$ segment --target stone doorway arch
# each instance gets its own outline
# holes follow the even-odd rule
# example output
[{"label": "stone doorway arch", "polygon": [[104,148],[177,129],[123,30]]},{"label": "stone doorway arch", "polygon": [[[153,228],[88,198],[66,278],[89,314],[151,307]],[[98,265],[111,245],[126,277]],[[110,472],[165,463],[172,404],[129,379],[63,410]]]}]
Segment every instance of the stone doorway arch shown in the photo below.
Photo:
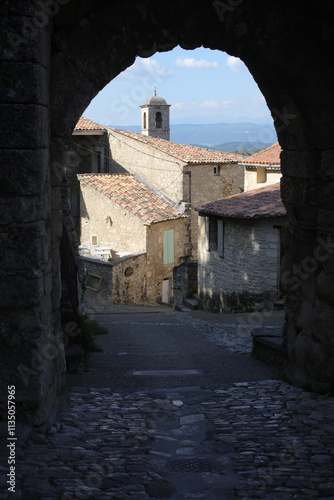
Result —
[{"label": "stone doorway arch", "polygon": [[322,0],[311,10],[306,10],[298,0],[196,0],[142,1],[48,0],[44,2],[16,0],[4,2],[0,9],[0,19],[5,37],[1,60],[6,76],[2,85],[4,119],[0,154],[4,165],[2,195],[9,204],[3,227],[9,257],[5,258],[2,266],[4,278],[2,296],[6,298],[3,309],[4,378],[10,375],[14,383],[22,387],[18,396],[24,414],[29,410],[32,424],[41,424],[49,418],[64,371],[64,354],[61,342],[59,311],[60,292],[60,265],[59,250],[63,218],[67,213],[67,194],[64,182],[64,152],[76,122],[93,97],[109,82],[134,61],[136,56],[148,57],[159,51],[167,51],[179,45],[187,50],[202,46],[227,52],[242,59],[258,84],[270,108],[282,149],[282,197],[287,209],[289,226],[286,230],[287,254],[285,259],[284,280],[287,297],[285,343],[288,357],[287,376],[294,383],[322,391],[330,390],[334,382],[334,342],[332,336],[334,313],[333,203],[334,199],[334,101],[332,95],[334,72],[332,61],[334,37],[333,8],[328,1]]}]

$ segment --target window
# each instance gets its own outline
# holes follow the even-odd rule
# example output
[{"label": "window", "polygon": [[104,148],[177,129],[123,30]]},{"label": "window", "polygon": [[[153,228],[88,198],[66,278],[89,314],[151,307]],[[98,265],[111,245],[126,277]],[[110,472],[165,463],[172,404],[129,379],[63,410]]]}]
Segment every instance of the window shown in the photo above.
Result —
[{"label": "window", "polygon": [[146,129],[147,127],[147,117],[146,112],[144,112],[143,117],[143,129]]},{"label": "window", "polygon": [[206,226],[206,243],[207,241],[206,250],[209,252],[217,252],[222,258],[224,255],[224,221],[213,217],[207,217],[205,222]]},{"label": "window", "polygon": [[266,167],[257,167],[257,183],[265,183],[267,180],[267,172]]},{"label": "window", "polygon": [[166,265],[174,263],[175,259],[174,252],[174,229],[170,230],[164,231],[163,250],[163,264]]},{"label": "window", "polygon": [[156,127],[157,128],[162,128],[162,116],[161,112],[157,112],[155,117]]},{"label": "window", "polygon": [[224,255],[224,221],[220,219],[217,222],[217,250],[220,256],[223,257]]},{"label": "window", "polygon": [[220,174],[220,166],[215,166],[214,165],[213,170],[215,176],[219,176]]},{"label": "window", "polygon": [[102,173],[103,171],[103,148],[101,147],[95,147],[92,153],[92,169],[91,169],[93,173]]},{"label": "window", "polygon": [[91,239],[92,243],[93,246],[97,246],[98,244],[98,239],[96,235],[92,235]]}]

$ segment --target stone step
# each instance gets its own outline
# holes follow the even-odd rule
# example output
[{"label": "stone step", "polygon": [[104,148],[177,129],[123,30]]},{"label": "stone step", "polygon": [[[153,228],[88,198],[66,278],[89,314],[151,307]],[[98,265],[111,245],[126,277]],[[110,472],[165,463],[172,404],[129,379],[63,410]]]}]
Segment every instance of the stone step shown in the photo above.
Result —
[{"label": "stone step", "polygon": [[284,307],[285,302],[285,298],[283,298],[285,297],[281,298],[274,302],[275,309],[283,309]]},{"label": "stone step", "polygon": [[282,342],[282,327],[267,326],[267,327],[256,328],[252,331],[253,345],[252,354],[253,354],[262,360],[272,365],[280,367],[284,365],[285,359],[285,355]]},{"label": "stone step", "polygon": [[192,309],[183,304],[178,304],[175,306],[175,310],[181,312],[190,312]]},{"label": "stone step", "polygon": [[184,305],[192,310],[197,310],[198,308],[198,300],[193,298],[187,298],[183,300]]}]

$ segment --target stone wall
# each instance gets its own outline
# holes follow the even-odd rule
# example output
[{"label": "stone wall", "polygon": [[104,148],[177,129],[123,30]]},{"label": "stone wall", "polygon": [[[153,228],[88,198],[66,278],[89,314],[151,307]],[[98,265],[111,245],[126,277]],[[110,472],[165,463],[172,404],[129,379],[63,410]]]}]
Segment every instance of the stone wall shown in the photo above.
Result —
[{"label": "stone wall", "polygon": [[281,170],[267,168],[266,173],[267,181],[258,183],[257,167],[245,167],[245,174],[244,191],[247,191],[263,187],[267,185],[273,184],[279,182],[282,176]]},{"label": "stone wall", "polygon": [[[147,106],[143,105],[141,107],[141,134],[152,137],[161,138],[166,140],[170,140],[170,107],[167,105],[158,106],[154,105]],[[157,112],[161,113],[161,118],[162,120],[160,129],[156,127],[156,114]],[[146,123],[146,129],[145,126],[145,121]]]},{"label": "stone wall", "polygon": [[94,172],[93,167],[93,161],[92,156],[95,152],[95,148],[102,148],[101,161],[101,169],[97,173],[106,173],[110,172],[110,150],[107,132],[97,135],[90,134],[86,135],[81,134],[77,135],[72,135],[70,144],[66,156],[67,168],[70,174],[74,175]]},{"label": "stone wall", "polygon": [[0,86],[1,117],[0,132],[0,156],[1,170],[0,197],[1,207],[0,238],[2,245],[2,255],[0,267],[0,324],[0,382],[0,417],[7,418],[7,385],[16,385],[16,420],[39,426],[50,422],[57,398],[57,394],[64,385],[65,362],[60,323],[59,306],[60,288],[53,279],[60,271],[59,247],[61,228],[52,222],[59,220],[61,208],[61,190],[59,180],[57,190],[52,188],[55,183],[51,171],[49,124],[50,120],[50,97],[49,90],[50,68],[50,27],[48,23],[37,26],[34,21],[41,8],[37,1],[21,2],[3,1],[0,7],[0,27],[1,31],[0,62],[1,81]]},{"label": "stone wall", "polygon": [[81,232],[80,243],[90,245],[92,254],[94,255],[94,249],[92,243],[92,236],[97,236],[97,246],[103,246],[110,247],[116,252],[123,252],[138,253],[146,251],[146,227],[141,219],[119,205],[105,195],[89,185],[85,183],[84,178],[80,178],[81,192]]},{"label": "stone wall", "polygon": [[[87,276],[86,283],[89,287],[89,273],[102,278],[101,285],[97,292],[86,287],[84,298],[85,305],[88,309],[93,308],[106,307],[111,304],[126,304],[131,303],[138,304],[147,303],[147,281],[146,277],[147,267],[147,258],[146,254],[140,254],[126,257],[109,262],[98,261],[87,258],[83,258],[83,262],[85,267]],[[93,285],[97,283],[97,279],[93,279]]]},{"label": "stone wall", "polygon": [[[125,2],[118,0],[111,2],[56,0],[41,2],[37,0],[3,0],[0,5],[0,24],[2,39],[0,51],[1,91],[0,157],[2,172],[0,193],[2,206],[1,239],[4,248],[1,264],[1,362],[2,392],[10,383],[17,386],[18,420],[40,425],[48,421],[62,383],[64,368],[63,344],[61,339],[59,307],[61,292],[59,244],[61,238],[66,190],[62,188],[64,177],[64,154],[76,123],[91,101],[103,87],[135,61],[136,56],[149,57],[158,51],[166,51],[178,46],[189,49],[203,46],[227,52],[244,61],[262,92],[270,110],[283,152],[281,163],[283,176],[282,193],[288,216],[287,251],[284,271],[290,273],[285,285],[287,298],[284,334],[288,356],[287,375],[293,383],[324,391],[332,390],[334,385],[333,311],[334,300],[331,288],[334,267],[332,249],[333,228],[334,102],[333,98],[334,69],[331,64],[334,38],[334,9],[330,2],[321,1],[311,9],[301,9],[299,0],[260,0],[224,3],[195,0],[190,4],[184,0]],[[291,277],[300,279],[296,288],[291,285]]]},{"label": "stone wall", "polygon": [[217,251],[209,251],[206,239],[205,222],[206,217],[199,216],[199,239],[198,282],[200,305],[202,309],[214,312],[232,312],[249,311],[271,307],[274,301],[279,298],[280,274],[279,264],[280,254],[280,243],[279,230],[272,228],[276,223],[282,224],[282,218],[274,219],[275,218],[256,220],[224,219],[224,252],[222,258]]},{"label": "stone wall", "polygon": [[[172,293],[173,281],[173,267],[189,257],[187,256],[188,244],[188,238],[187,219],[182,218],[180,219],[162,222],[158,224],[153,224],[147,228],[147,283],[148,289],[147,293],[152,303],[159,303],[162,299],[162,283],[164,279],[169,279]],[[164,231],[174,229],[174,262],[167,265],[163,264],[163,245]],[[170,300],[173,300],[171,295]]]},{"label": "stone wall", "polygon": [[174,291],[173,302],[174,306],[178,304],[183,304],[183,300],[186,298],[192,297],[198,293],[198,268],[197,261],[190,260],[183,263],[173,268],[173,285]]},{"label": "stone wall", "polygon": [[134,175],[163,193],[169,199],[177,204],[181,204],[183,200],[183,185],[182,170],[185,163],[180,160],[173,158],[167,154],[139,141],[129,137],[114,130],[109,130],[109,138],[112,157],[112,163],[111,168],[113,173],[123,173],[128,172]]},{"label": "stone wall", "polygon": [[[224,164],[219,166],[215,165],[193,165],[186,167],[190,174],[191,198],[191,205],[193,209],[191,211],[191,230],[192,252],[192,257],[197,259],[198,225],[198,213],[194,208],[204,203],[219,199],[242,192],[244,184],[244,167],[237,164]],[[219,175],[214,173],[214,168],[218,169]]]},{"label": "stone wall", "polygon": [[[101,276],[103,280],[99,292],[86,291],[86,302],[90,308],[93,304],[100,305],[106,305],[110,303],[134,303],[138,304],[147,303],[153,304],[162,302],[162,281],[169,278],[172,288],[173,267],[182,260],[184,253],[186,233],[185,219],[179,219],[151,225],[142,228],[147,234],[147,253],[136,252],[136,254],[108,262],[104,262],[87,258],[83,259],[85,266],[90,273]],[[163,233],[174,228],[175,242],[175,262],[167,265],[163,264]]]}]

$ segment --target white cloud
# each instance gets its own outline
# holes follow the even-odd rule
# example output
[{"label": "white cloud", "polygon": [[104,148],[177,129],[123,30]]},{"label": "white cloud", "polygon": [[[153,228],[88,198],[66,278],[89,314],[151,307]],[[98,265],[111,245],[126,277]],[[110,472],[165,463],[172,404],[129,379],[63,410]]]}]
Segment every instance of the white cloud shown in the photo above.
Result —
[{"label": "white cloud", "polygon": [[167,76],[171,76],[175,73],[171,70],[166,69],[166,67],[159,64],[156,60],[150,58],[148,59],[140,59],[140,61],[142,65],[151,75],[154,74],[164,77]]},{"label": "white cloud", "polygon": [[119,81],[140,81],[148,77],[152,77],[157,79],[161,79],[166,77],[170,77],[174,75],[173,71],[168,69],[164,66],[160,64],[155,60],[151,58],[140,58],[138,57],[133,65],[119,75]]},{"label": "white cloud", "polygon": [[211,101],[205,100],[207,101],[204,101],[199,105],[203,108],[218,108],[220,105],[219,101]]},{"label": "white cloud", "polygon": [[[173,103],[172,107],[173,117],[177,119],[187,120],[194,119],[194,123],[206,123],[217,122],[226,120],[239,121],[268,120],[269,123],[271,118],[263,96],[259,95],[254,95],[246,99],[205,100],[194,102],[195,101]],[[269,140],[263,142],[270,142]]]},{"label": "white cloud", "polygon": [[193,58],[178,58],[176,61],[176,65],[179,66],[187,68],[215,68],[219,67],[219,63],[215,61],[208,61],[201,59],[202,60],[197,60]]},{"label": "white cloud", "polygon": [[245,71],[247,68],[241,59],[238,58],[233,56],[229,56],[227,59],[226,63],[230,70],[237,72]]},{"label": "white cloud", "polygon": [[175,103],[173,103],[173,109],[178,110],[183,110],[188,109],[188,108],[185,103],[179,102]]}]

